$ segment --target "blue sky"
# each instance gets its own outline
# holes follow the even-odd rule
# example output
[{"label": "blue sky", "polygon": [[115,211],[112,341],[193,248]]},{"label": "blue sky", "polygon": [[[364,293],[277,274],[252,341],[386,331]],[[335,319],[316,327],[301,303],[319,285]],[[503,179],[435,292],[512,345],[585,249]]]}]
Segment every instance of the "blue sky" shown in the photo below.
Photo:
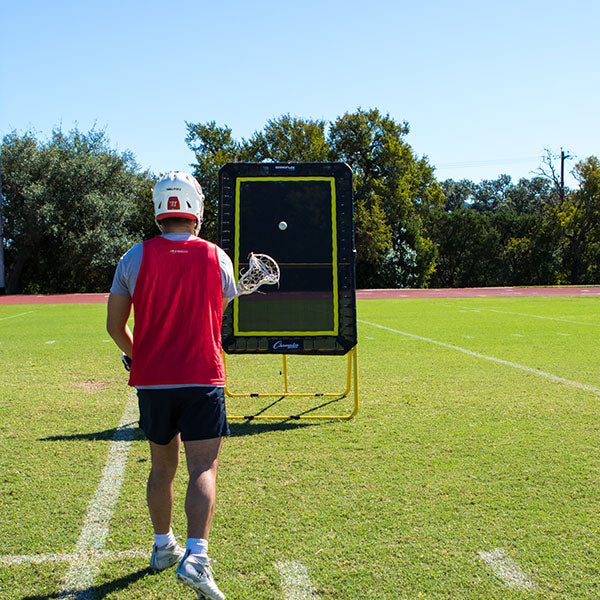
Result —
[{"label": "blue sky", "polygon": [[600,154],[600,69],[599,2],[595,0],[547,1],[530,0],[429,2],[330,0],[227,2],[130,0],[94,2],[24,0],[2,3],[0,47],[0,134],[33,130],[44,140],[54,127],[105,128],[113,148],[132,151],[141,167],[159,173],[171,170],[187,170],[194,157],[185,144],[186,122],[215,122],[231,127],[235,138],[248,138],[270,120],[283,114],[328,121],[359,108],[376,108],[411,126],[406,141],[435,167],[438,179],[492,179],[505,172],[515,179],[533,176],[546,147],[559,154],[561,146],[578,159]]}]

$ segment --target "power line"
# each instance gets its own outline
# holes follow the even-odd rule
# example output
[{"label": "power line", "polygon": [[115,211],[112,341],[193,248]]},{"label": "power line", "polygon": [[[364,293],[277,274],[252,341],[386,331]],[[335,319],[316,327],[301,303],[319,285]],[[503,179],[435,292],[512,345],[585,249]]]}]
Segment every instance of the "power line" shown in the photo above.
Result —
[{"label": "power line", "polygon": [[476,167],[502,165],[515,164],[530,162],[533,160],[541,161],[542,157],[543,156],[538,155],[534,156],[515,158],[495,159],[491,159],[476,161],[468,161],[449,163],[442,163],[434,167],[439,170],[461,167],[465,168],[468,167]]}]

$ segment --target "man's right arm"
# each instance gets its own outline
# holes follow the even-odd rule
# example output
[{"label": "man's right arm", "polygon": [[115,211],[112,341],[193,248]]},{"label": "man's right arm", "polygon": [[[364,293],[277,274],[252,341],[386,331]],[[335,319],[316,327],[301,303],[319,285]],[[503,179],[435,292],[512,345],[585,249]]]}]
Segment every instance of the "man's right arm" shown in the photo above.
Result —
[{"label": "man's right arm", "polygon": [[128,357],[132,357],[133,338],[132,333],[127,323],[131,312],[132,303],[131,298],[122,296],[110,292],[107,307],[107,331],[117,345]]}]

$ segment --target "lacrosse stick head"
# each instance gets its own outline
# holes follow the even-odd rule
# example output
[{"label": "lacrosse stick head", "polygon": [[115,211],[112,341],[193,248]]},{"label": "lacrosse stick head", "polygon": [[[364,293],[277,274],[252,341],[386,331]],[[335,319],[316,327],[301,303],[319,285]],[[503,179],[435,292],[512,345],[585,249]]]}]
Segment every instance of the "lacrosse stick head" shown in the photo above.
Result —
[{"label": "lacrosse stick head", "polygon": [[266,284],[271,285],[279,284],[280,272],[279,267],[276,261],[266,254],[258,254],[250,253],[249,258],[249,267],[247,271],[242,274],[238,282],[237,289],[238,296],[255,292],[261,286]]}]

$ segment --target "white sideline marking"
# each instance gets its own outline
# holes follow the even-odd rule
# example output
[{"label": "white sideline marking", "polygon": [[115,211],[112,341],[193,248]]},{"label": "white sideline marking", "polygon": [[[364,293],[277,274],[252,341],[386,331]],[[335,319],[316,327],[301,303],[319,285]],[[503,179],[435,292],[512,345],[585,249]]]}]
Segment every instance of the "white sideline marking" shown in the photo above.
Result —
[{"label": "white sideline marking", "polygon": [[59,589],[59,597],[69,600],[92,600],[89,588],[93,585],[99,570],[99,558],[103,551],[113,511],[120,494],[128,454],[134,435],[134,428],[129,426],[131,422],[137,419],[137,407],[134,394],[130,394],[128,402],[112,442],[101,481],[89,505],[83,528],[72,555],[70,570],[61,582]]},{"label": "white sideline marking", "polygon": [[0,318],[0,321],[6,320],[19,317],[25,315],[33,313],[35,311],[26,311],[28,312],[21,313],[14,315],[6,317]]},{"label": "white sideline marking", "polygon": [[318,600],[319,596],[315,593],[306,568],[300,561],[282,561],[276,563],[275,566],[282,578],[282,586],[284,593],[285,600]]},{"label": "white sideline marking", "polygon": [[[74,554],[50,554],[28,555],[12,555],[0,556],[0,567],[7,567],[25,564],[33,564],[71,562],[81,560],[81,556]],[[91,553],[98,562],[113,560],[116,561],[131,558],[143,558],[149,556],[149,550],[125,550],[127,551],[112,552],[104,551],[97,553]]]},{"label": "white sideline marking", "polygon": [[455,350],[474,357],[480,358],[508,366],[541,376],[549,379],[553,381],[595,393],[600,393],[600,388],[567,379],[527,366],[482,354],[453,345],[390,328],[363,320],[357,319],[357,321],[374,327],[422,341],[432,343],[447,348]]},{"label": "white sideline marking", "polygon": [[54,340],[49,340],[51,341],[47,341],[46,344],[49,345],[54,344],[57,342]]},{"label": "white sideline marking", "polygon": [[534,588],[535,584],[521,569],[515,562],[508,557],[503,549],[499,548],[488,552],[479,552],[478,556],[490,566],[496,576],[504,582],[509,587],[525,590]]}]

